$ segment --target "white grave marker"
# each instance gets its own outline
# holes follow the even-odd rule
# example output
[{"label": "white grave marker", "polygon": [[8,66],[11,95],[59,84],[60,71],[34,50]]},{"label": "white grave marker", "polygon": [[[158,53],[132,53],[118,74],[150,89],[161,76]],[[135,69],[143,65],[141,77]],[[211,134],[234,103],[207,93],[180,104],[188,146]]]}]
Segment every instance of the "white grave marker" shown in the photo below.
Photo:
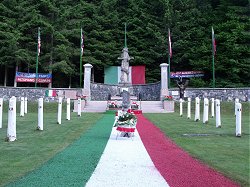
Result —
[{"label": "white grave marker", "polygon": [[235,100],[235,117],[236,115],[237,109],[236,108],[236,104],[239,103],[239,99],[237,97]]},{"label": "white grave marker", "polygon": [[77,102],[78,106],[77,111],[78,112],[78,116],[81,116],[81,100],[82,99],[78,98],[78,104]]},{"label": "white grave marker", "polygon": [[203,115],[203,122],[204,124],[208,123],[208,116],[209,104],[209,100],[206,98],[204,98],[204,102]]},{"label": "white grave marker", "polygon": [[57,123],[60,124],[61,124],[62,108],[62,97],[59,97],[58,104],[58,114]]},{"label": "white grave marker", "polygon": [[67,110],[66,119],[69,120],[70,120],[70,98],[67,98]]},{"label": "white grave marker", "polygon": [[188,98],[187,111],[187,118],[190,119],[191,119],[191,98]]},{"label": "white grave marker", "polygon": [[24,102],[24,113],[27,114],[27,97],[25,97]]},{"label": "white grave marker", "polygon": [[38,125],[37,129],[39,130],[43,130],[43,98],[39,98],[38,103]]},{"label": "white grave marker", "polygon": [[2,128],[2,121],[3,107],[3,98],[0,98],[0,128]]},{"label": "white grave marker", "polygon": [[221,121],[220,106],[220,100],[218,99],[215,100],[216,108],[216,128],[221,128]]},{"label": "white grave marker", "polygon": [[211,117],[214,118],[214,100],[215,102],[214,98],[211,98]]},{"label": "white grave marker", "polygon": [[183,114],[183,99],[181,99],[179,100],[180,104],[180,115],[182,118]]},{"label": "white grave marker", "polygon": [[23,117],[24,115],[24,107],[25,109],[24,97],[21,97],[20,110],[20,117]]},{"label": "white grave marker", "polygon": [[242,104],[240,103],[236,103],[236,135],[237,137],[241,137],[241,122],[242,108]]},{"label": "white grave marker", "polygon": [[13,106],[14,114],[13,116],[15,125],[16,127],[16,97],[14,96],[10,97],[13,98],[14,102],[14,108]]},{"label": "white grave marker", "polygon": [[199,121],[200,119],[200,100],[197,96],[195,99],[195,116],[194,121]]},{"label": "white grave marker", "polygon": [[11,142],[16,140],[16,120],[15,122],[16,118],[15,116],[16,108],[15,110],[16,105],[16,101],[15,97],[11,97],[9,101],[8,119],[8,123],[7,134],[8,141],[12,141]]}]

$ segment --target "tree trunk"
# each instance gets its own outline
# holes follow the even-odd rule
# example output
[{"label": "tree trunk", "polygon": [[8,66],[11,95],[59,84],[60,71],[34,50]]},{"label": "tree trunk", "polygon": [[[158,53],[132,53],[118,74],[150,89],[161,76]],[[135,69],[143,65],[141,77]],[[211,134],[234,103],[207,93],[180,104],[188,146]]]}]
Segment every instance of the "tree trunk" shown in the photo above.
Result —
[{"label": "tree trunk", "polygon": [[71,88],[71,75],[69,78],[69,88]]},{"label": "tree trunk", "polygon": [[7,81],[7,68],[8,70],[7,65],[5,65],[5,71],[4,84],[5,88],[7,84],[6,85]]}]

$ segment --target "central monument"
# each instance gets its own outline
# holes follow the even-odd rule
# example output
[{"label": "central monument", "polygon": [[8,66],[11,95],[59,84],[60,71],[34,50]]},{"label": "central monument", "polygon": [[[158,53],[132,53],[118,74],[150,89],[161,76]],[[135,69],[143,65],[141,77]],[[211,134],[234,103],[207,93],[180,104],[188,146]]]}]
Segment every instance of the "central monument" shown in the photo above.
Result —
[{"label": "central monument", "polygon": [[122,53],[120,57],[117,58],[120,60],[122,60],[121,65],[121,73],[119,85],[120,94],[122,97],[122,107],[125,111],[126,110],[130,107],[130,95],[134,94],[133,93],[133,89],[131,79],[128,77],[131,77],[129,69],[129,61],[134,58],[132,57],[130,57],[128,51],[126,33],[126,22],[125,25],[125,36],[124,47],[122,51]]},{"label": "central monument", "polygon": [[125,25],[125,32],[124,47],[122,51],[122,53],[120,57],[117,58],[120,60],[122,60],[121,65],[121,73],[120,80],[119,84],[126,86],[124,85],[130,85],[132,84],[130,78],[129,80],[130,75],[129,66],[129,61],[134,58],[132,57],[130,57],[128,51],[127,43],[126,32],[126,22]]}]

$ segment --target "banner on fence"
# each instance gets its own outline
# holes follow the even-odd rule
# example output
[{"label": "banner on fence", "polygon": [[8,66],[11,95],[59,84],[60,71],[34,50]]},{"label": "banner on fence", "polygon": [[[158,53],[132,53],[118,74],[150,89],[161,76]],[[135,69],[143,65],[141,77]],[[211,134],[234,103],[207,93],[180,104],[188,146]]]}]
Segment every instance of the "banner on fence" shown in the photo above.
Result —
[{"label": "banner on fence", "polygon": [[[28,73],[20,72],[16,72],[16,82],[26,82],[35,83],[36,75],[36,73]],[[37,83],[51,83],[52,81],[52,74],[50,74],[38,73],[38,76]]]},{"label": "banner on fence", "polygon": [[180,78],[178,77],[187,78],[196,77],[200,77],[204,76],[204,72],[202,71],[181,71],[177,72],[171,72],[170,74],[171,76],[169,77],[174,78]]}]

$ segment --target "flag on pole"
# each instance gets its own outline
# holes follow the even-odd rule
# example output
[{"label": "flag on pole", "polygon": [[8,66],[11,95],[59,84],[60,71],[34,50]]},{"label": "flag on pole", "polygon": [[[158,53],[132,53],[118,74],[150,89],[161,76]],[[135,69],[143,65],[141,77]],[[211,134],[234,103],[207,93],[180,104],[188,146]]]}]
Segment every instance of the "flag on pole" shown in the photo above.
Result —
[{"label": "flag on pole", "polygon": [[41,44],[40,31],[40,26],[38,29],[38,49],[37,47],[38,51],[38,57],[40,55],[41,49]]},{"label": "flag on pole", "polygon": [[216,53],[216,42],[214,32],[213,26],[212,28],[212,49],[214,57]]},{"label": "flag on pole", "polygon": [[171,42],[171,38],[170,29],[168,29],[168,46],[169,56],[171,59],[172,55],[172,51]]},{"label": "flag on pole", "polygon": [[84,45],[84,35],[82,31],[82,27],[81,30],[81,55],[83,55]]}]

